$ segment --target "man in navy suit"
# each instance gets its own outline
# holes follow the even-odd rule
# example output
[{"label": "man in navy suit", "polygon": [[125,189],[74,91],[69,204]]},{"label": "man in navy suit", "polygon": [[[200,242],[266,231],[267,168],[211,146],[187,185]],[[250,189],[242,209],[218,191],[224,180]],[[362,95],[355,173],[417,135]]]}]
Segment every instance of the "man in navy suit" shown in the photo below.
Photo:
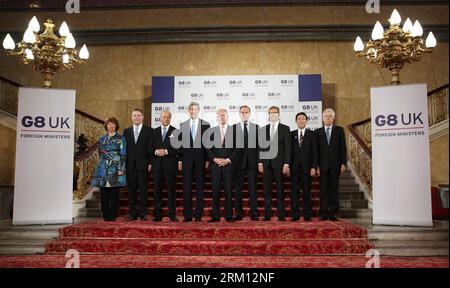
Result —
[{"label": "man in navy suit", "polygon": [[253,221],[258,221],[257,185],[257,177],[259,158],[258,138],[260,126],[249,121],[251,111],[249,106],[242,105],[239,110],[241,121],[232,126],[233,128],[236,152],[236,159],[234,167],[235,182],[235,209],[236,215],[234,219],[235,221],[239,221],[243,219],[243,196],[244,176],[247,175],[249,196],[250,218]]},{"label": "man in navy suit", "polygon": [[193,217],[192,204],[192,190],[193,178],[195,174],[197,192],[196,195],[195,221],[200,222],[202,217],[204,206],[204,171],[208,168],[209,164],[207,157],[205,148],[202,142],[202,138],[205,131],[210,128],[210,124],[206,121],[199,118],[199,114],[200,108],[199,104],[195,102],[191,102],[188,107],[188,110],[190,118],[186,121],[181,123],[180,128],[181,132],[180,135],[182,144],[181,155],[178,165],[179,170],[182,171],[183,179],[183,195],[184,211],[183,209],[184,218],[183,222],[191,222]]},{"label": "man in navy suit", "polygon": [[212,207],[213,209],[212,219],[208,222],[216,222],[220,221],[220,187],[223,182],[225,203],[225,218],[227,222],[233,222],[232,199],[233,167],[237,150],[234,147],[233,131],[232,127],[228,125],[228,117],[227,110],[218,108],[217,113],[218,126],[212,128],[208,131],[211,135],[210,139],[213,145],[212,148],[206,150],[209,159],[211,163],[211,171],[213,199]]},{"label": "man in navy suit", "polygon": [[[258,166],[259,173],[263,173],[264,198],[265,214],[264,221],[270,221],[272,214],[272,185],[275,181],[277,196],[277,212],[279,221],[286,221],[285,216],[285,204],[284,206],[285,197],[283,183],[283,175],[290,176],[291,146],[291,136],[289,126],[280,123],[279,119],[280,109],[276,106],[269,107],[269,124],[263,127],[261,132],[266,136],[266,140],[270,142],[270,144],[269,149],[261,149],[260,158],[260,162]],[[271,150],[270,147],[276,147],[276,155],[269,159],[263,159],[262,153]]]},{"label": "man in navy suit", "polygon": [[298,129],[291,132],[292,146],[291,179],[291,205],[292,221],[300,220],[299,195],[300,185],[303,191],[303,208],[302,206],[304,221],[311,221],[312,214],[311,191],[311,177],[316,175],[316,171],[318,164],[318,152],[316,134],[312,131],[306,128],[308,118],[305,112],[299,112],[296,116],[296,121]]},{"label": "man in navy suit", "polygon": [[346,170],[347,158],[347,150],[344,130],[342,127],[333,125],[335,117],[335,110],[328,108],[323,111],[323,120],[324,126],[316,130],[318,140],[319,154],[319,167],[317,172],[320,177],[320,221],[330,220],[333,221],[338,221],[339,201],[339,195],[338,191],[339,187],[339,180],[340,174]]},{"label": "man in navy suit", "polygon": [[152,150],[154,155],[152,163],[153,165],[154,191],[154,216],[153,221],[156,222],[162,221],[163,214],[162,211],[162,186],[165,181],[167,187],[168,211],[168,216],[172,222],[177,222],[176,214],[175,189],[175,182],[177,170],[178,149],[174,149],[171,144],[170,139],[175,128],[170,125],[171,118],[171,114],[168,110],[161,112],[160,119],[161,126],[153,130],[152,137]]},{"label": "man in navy suit", "polygon": [[[148,181],[148,174],[151,170],[152,151],[151,150],[151,140],[152,128],[143,125],[143,120],[144,118],[142,109],[137,108],[132,111],[132,117],[133,125],[125,129],[123,135],[125,136],[127,145],[127,174],[129,193],[129,220],[136,220],[139,216],[143,221],[147,221]],[[140,199],[138,204],[138,194]]]}]

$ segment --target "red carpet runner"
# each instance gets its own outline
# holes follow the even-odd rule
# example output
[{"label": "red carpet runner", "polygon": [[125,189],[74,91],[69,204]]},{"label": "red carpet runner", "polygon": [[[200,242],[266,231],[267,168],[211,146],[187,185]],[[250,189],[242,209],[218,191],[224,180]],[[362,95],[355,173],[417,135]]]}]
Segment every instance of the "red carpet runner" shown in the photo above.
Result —
[{"label": "red carpet runner", "polygon": [[[130,222],[121,217],[118,222],[104,222],[100,220],[69,226],[61,228],[58,240],[46,243],[46,255],[18,256],[0,256],[0,267],[5,268],[9,267],[14,268],[26,267],[31,268],[64,268],[69,259],[64,255],[68,249],[77,249],[80,253],[80,268],[320,268],[364,268],[369,258],[365,257],[366,251],[374,247],[367,239],[367,230],[344,220],[336,222],[321,222],[315,219],[311,222],[279,222],[275,220],[271,222],[253,222],[246,220],[235,223],[195,223],[173,223],[166,220],[158,223],[137,221]],[[448,267],[448,258],[438,257],[381,257],[379,262],[381,268],[394,267]]]}]

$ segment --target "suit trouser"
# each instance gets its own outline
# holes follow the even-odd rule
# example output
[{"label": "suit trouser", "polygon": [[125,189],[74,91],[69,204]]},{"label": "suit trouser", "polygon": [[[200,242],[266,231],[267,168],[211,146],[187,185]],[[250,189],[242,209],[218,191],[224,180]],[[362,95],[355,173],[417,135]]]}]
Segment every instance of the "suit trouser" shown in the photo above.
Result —
[{"label": "suit trouser", "polygon": [[331,169],[323,172],[321,168],[320,173],[320,209],[319,213],[321,217],[322,216],[327,217],[331,215],[336,215],[339,210],[339,192],[338,194],[339,183],[340,171]]},{"label": "suit trouser", "polygon": [[299,205],[300,195],[300,188],[301,186],[303,191],[302,204],[303,216],[307,218],[312,216],[311,190],[311,175],[304,173],[300,168],[300,171],[293,172],[291,179],[291,208],[292,218],[299,218],[301,214]]},{"label": "suit trouser", "polygon": [[232,205],[232,191],[233,171],[222,167],[217,167],[214,163],[211,169],[212,185],[213,201],[212,205],[213,211],[212,218],[216,219],[220,219],[220,188],[222,180],[223,182],[224,192],[225,204],[224,202],[225,213],[225,217],[227,220],[231,220],[233,216]]},{"label": "suit trouser", "polygon": [[277,196],[277,213],[279,218],[285,217],[285,207],[284,203],[285,197],[284,193],[283,180],[282,168],[274,168],[270,166],[264,165],[264,174],[263,178],[264,188],[264,199],[265,217],[269,219],[272,215],[272,186],[273,180],[275,180]]},{"label": "suit trouser", "polygon": [[196,185],[196,197],[195,218],[201,218],[203,213],[204,203],[204,169],[183,169],[182,173],[183,175],[183,200],[184,208],[183,213],[185,218],[192,218],[193,211],[192,210],[192,190],[193,176],[195,173]]},{"label": "suit trouser", "polygon": [[243,194],[244,176],[247,175],[248,183],[249,196],[250,206],[250,217],[258,217],[257,210],[258,206],[257,201],[257,171],[255,166],[255,169],[249,169],[247,168],[243,169],[235,170],[235,209],[237,217],[243,217],[243,203],[242,205],[243,198]]},{"label": "suit trouser", "polygon": [[[129,215],[132,217],[146,217],[147,215],[148,188],[148,175],[147,171],[132,171],[128,173],[129,200]],[[140,207],[138,209],[138,194],[139,198]]]},{"label": "suit trouser", "polygon": [[100,188],[101,194],[101,203],[102,215],[103,219],[116,219],[118,216],[118,203],[120,187],[102,187]]},{"label": "suit trouser", "polygon": [[165,181],[167,188],[168,210],[168,216],[171,218],[176,216],[176,208],[175,185],[176,173],[165,173],[160,169],[158,170],[152,170],[154,171],[153,175],[154,179],[154,213],[154,217],[159,218],[163,218],[162,203],[163,194],[162,191],[162,187]]}]

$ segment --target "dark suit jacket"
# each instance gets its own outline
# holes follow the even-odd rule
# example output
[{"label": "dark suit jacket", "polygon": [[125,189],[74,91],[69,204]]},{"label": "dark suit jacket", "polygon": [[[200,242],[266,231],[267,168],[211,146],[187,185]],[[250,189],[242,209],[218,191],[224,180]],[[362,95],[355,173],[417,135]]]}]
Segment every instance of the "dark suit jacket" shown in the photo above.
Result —
[{"label": "dark suit jacket", "polygon": [[333,125],[331,130],[330,145],[328,145],[326,136],[326,132],[324,127],[317,129],[316,132],[318,140],[319,152],[319,167],[321,171],[326,171],[330,169],[334,169],[335,171],[339,171],[342,164],[345,165],[347,164],[347,155],[345,135],[343,127]]},{"label": "dark suit jacket", "polygon": [[[206,152],[210,161],[213,167],[219,167],[213,161],[214,158],[222,158],[226,159],[226,158],[230,159],[231,163],[230,165],[224,166],[224,170],[232,170],[236,156],[237,150],[233,148],[234,143],[232,126],[228,126],[227,130],[226,130],[224,143],[219,147],[215,145],[220,143],[220,130],[219,126],[214,127],[210,128],[212,133],[210,138],[215,144],[211,149],[207,149]],[[217,135],[219,138],[215,138]]]},{"label": "dark suit jacket", "polygon": [[[154,172],[161,170],[165,173],[177,173],[177,168],[178,156],[179,150],[173,148],[170,142],[170,136],[175,129],[173,126],[169,126],[164,141],[162,139],[162,126],[153,129],[152,138],[152,151],[153,157],[152,164],[152,168]],[[162,157],[154,155],[157,149],[167,149],[168,154]]]},{"label": "dark suit jacket", "polygon": [[[273,138],[278,140],[278,151],[276,157],[272,159],[261,159],[260,155],[260,162],[264,164],[266,167],[270,165],[274,168],[281,168],[285,164],[290,164],[291,158],[291,136],[289,127],[279,122],[277,130]],[[266,140],[270,142],[270,128],[271,124],[268,124],[261,129],[265,129]],[[260,149],[260,151],[268,151],[270,148],[263,148],[265,149]]]},{"label": "dark suit jacket", "polygon": [[[200,148],[194,148],[194,143],[190,131],[189,120],[181,123],[180,126],[181,133],[180,134],[180,139],[183,143],[184,136],[188,138],[190,143],[189,147],[182,146],[181,152],[182,169],[192,169],[195,163],[196,169],[204,169],[204,165],[207,160],[206,149],[205,149],[201,139],[205,131],[210,128],[210,124],[206,121],[199,119],[200,120],[198,123],[195,142],[200,144]],[[188,134],[184,135],[183,131],[184,131],[183,127],[187,127]]]},{"label": "dark suit jacket", "polygon": [[298,129],[291,132],[292,146],[292,157],[291,168],[293,173],[297,173],[302,172],[309,175],[311,168],[318,168],[318,151],[316,135],[314,132],[308,129],[305,129],[305,132],[301,147],[300,149],[299,142]]},{"label": "dark suit jacket", "polygon": [[[247,147],[244,147],[244,132],[240,122],[232,126],[236,150],[236,159],[234,165],[235,169],[244,169],[247,159],[251,167],[248,168],[254,167],[255,170],[259,162],[259,151],[258,140],[260,126],[256,124],[249,122],[248,127],[248,141],[249,143]],[[238,139],[241,139],[241,146],[236,145]],[[253,148],[247,148],[249,147],[255,147]],[[256,145],[251,145],[254,143]],[[242,147],[244,148],[237,148]]]},{"label": "dark suit jacket", "polygon": [[147,171],[148,167],[148,164],[151,164],[152,159],[151,142],[152,128],[147,126],[143,125],[140,132],[137,143],[135,143],[134,138],[134,127],[132,126],[125,129],[123,135],[125,136],[127,144],[127,172],[138,171]]}]

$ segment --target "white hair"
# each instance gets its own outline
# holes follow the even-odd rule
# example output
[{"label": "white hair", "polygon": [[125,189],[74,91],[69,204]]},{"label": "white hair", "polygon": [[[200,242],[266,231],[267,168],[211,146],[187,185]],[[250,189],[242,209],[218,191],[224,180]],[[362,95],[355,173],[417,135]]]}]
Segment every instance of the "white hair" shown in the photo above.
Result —
[{"label": "white hair", "polygon": [[335,117],[335,112],[334,110],[330,108],[326,108],[323,112],[322,116],[323,114],[323,116],[327,113],[331,113],[333,118]]},{"label": "white hair", "polygon": [[200,111],[200,107],[199,103],[195,102],[190,102],[189,106],[188,107],[189,110],[192,106],[197,106]]}]

